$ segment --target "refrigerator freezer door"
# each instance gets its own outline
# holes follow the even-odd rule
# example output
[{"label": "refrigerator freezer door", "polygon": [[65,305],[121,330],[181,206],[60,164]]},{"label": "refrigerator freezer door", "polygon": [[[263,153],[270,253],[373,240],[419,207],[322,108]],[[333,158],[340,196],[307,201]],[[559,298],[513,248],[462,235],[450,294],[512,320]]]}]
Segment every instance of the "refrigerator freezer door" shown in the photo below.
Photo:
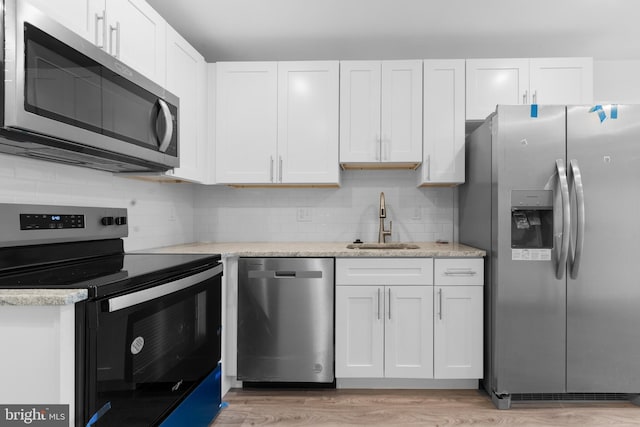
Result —
[{"label": "refrigerator freezer door", "polygon": [[[492,123],[493,143],[493,185],[497,222],[492,225],[493,233],[492,303],[493,309],[491,334],[493,390],[496,394],[551,392],[565,392],[565,334],[566,274],[560,280],[556,277],[562,237],[562,204],[557,167],[558,159],[565,165],[565,106],[538,106],[537,117],[533,117],[530,106],[499,106]],[[512,248],[512,217],[512,208],[515,195],[524,194],[517,190],[553,190],[553,249],[540,249]],[[538,222],[528,218],[532,226]]]},{"label": "refrigerator freezer door", "polygon": [[[585,218],[584,248],[576,279],[569,278],[567,284],[567,392],[604,392],[639,393],[640,389],[640,283],[635,267],[639,261],[637,245],[640,234],[640,222],[637,217],[640,205],[640,106],[620,105],[615,112],[608,106],[603,106],[604,121],[598,111],[590,112],[591,108],[582,106],[568,107],[567,124],[567,160],[576,160],[579,165],[584,190]],[[575,241],[575,207],[572,212]]]}]

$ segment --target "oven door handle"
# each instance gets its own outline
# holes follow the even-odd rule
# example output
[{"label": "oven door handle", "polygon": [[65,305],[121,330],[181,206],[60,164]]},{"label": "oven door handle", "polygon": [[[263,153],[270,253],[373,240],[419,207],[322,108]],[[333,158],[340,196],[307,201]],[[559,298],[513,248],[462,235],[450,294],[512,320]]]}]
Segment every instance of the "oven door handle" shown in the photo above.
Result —
[{"label": "oven door handle", "polygon": [[107,300],[108,304],[108,312],[114,312],[120,310],[158,298],[196,285],[206,280],[222,273],[223,269],[222,263],[214,268],[161,285],[139,291],[124,295],[111,298]]}]

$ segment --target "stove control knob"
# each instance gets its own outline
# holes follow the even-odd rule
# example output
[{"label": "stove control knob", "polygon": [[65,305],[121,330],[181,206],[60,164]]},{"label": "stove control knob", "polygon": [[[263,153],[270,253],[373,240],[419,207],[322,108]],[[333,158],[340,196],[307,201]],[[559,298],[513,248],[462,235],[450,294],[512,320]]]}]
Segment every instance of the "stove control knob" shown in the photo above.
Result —
[{"label": "stove control knob", "polygon": [[115,224],[118,225],[126,225],[127,223],[127,217],[125,216],[121,217],[116,217],[115,220]]},{"label": "stove control knob", "polygon": [[101,224],[105,226],[109,226],[114,224],[114,217],[103,217],[101,220]]}]

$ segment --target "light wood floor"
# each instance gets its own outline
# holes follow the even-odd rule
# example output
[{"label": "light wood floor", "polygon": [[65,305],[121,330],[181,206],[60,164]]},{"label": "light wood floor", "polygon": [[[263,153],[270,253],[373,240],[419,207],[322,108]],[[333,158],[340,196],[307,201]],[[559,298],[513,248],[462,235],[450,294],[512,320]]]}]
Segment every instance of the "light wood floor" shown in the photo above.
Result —
[{"label": "light wood floor", "polygon": [[640,408],[627,402],[580,402],[560,403],[556,402],[514,403],[511,410],[496,410],[487,395],[480,391],[470,390],[234,390],[225,395],[224,401],[228,403],[210,427],[245,426],[342,426],[353,425],[402,426],[406,425],[421,426],[449,426],[453,425],[496,426],[640,426]]}]

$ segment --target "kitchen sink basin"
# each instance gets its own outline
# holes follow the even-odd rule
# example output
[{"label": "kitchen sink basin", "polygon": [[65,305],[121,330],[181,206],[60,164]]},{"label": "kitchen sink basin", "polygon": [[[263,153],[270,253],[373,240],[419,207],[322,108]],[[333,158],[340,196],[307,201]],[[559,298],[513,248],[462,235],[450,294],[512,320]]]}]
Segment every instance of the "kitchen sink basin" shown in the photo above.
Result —
[{"label": "kitchen sink basin", "polygon": [[392,249],[417,249],[420,247],[414,244],[400,243],[391,242],[387,243],[362,243],[348,244],[347,247],[349,249],[379,249],[383,250]]}]

